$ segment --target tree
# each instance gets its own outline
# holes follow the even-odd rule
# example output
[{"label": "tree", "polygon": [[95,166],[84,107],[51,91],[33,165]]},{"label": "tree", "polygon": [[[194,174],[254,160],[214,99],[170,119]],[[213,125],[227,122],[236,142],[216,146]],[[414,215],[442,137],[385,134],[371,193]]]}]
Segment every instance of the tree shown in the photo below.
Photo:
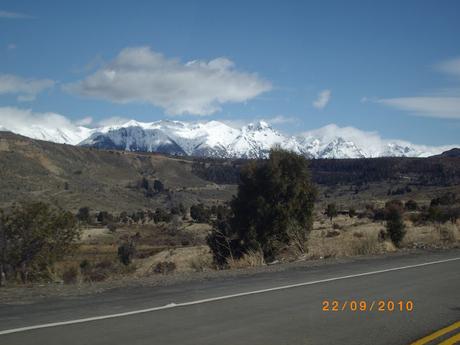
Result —
[{"label": "tree", "polygon": [[28,282],[31,273],[43,272],[57,260],[69,253],[74,246],[74,241],[79,238],[80,233],[76,219],[72,213],[59,209],[55,209],[44,203],[40,202],[22,204],[18,206],[14,205],[8,213],[4,212],[0,212],[0,222],[2,225],[3,244],[1,248],[2,252],[0,256],[1,264],[3,269],[7,264],[14,273],[19,272],[23,282]]},{"label": "tree", "polygon": [[149,190],[149,183],[148,181],[144,176],[140,182],[140,188],[147,190]]},{"label": "tree", "polygon": [[354,207],[350,207],[348,213],[349,217],[352,218],[356,216],[356,209]]},{"label": "tree", "polygon": [[164,222],[170,222],[172,218],[172,215],[161,208],[157,208],[154,213],[153,215],[153,219],[155,223]]},{"label": "tree", "polygon": [[134,241],[131,240],[122,244],[118,247],[118,256],[121,262],[126,266],[130,264],[135,254],[135,246]]},{"label": "tree", "polygon": [[111,222],[113,221],[113,215],[106,211],[100,211],[97,215],[96,220],[102,225],[107,225]]},{"label": "tree", "polygon": [[192,205],[190,209],[190,214],[191,218],[197,222],[202,223],[208,223],[210,219],[210,211],[202,204],[195,204],[197,205]]},{"label": "tree", "polygon": [[337,215],[337,208],[335,203],[329,203],[326,208],[325,213],[330,219],[331,223],[334,216],[335,218]]},{"label": "tree", "polygon": [[89,207],[83,207],[79,209],[77,214],[76,216],[79,221],[84,223],[89,224],[91,220]]},{"label": "tree", "polygon": [[312,227],[313,217],[313,210],[316,191],[310,180],[310,174],[307,160],[303,157],[294,153],[277,148],[270,150],[269,159],[261,162],[251,162],[242,169],[240,179],[237,196],[231,202],[231,214],[227,221],[220,219],[219,226],[215,226],[213,231],[208,238],[208,243],[213,251],[216,263],[223,257],[231,255],[236,258],[250,251],[259,251],[263,253],[265,259],[269,261],[274,259],[282,247],[291,244],[304,246]]},{"label": "tree", "polygon": [[405,225],[403,221],[403,216],[402,218],[403,212],[402,207],[400,207],[395,204],[391,204],[386,207],[386,226],[387,232],[391,240],[395,245],[395,246],[399,247],[402,240],[406,234]]},{"label": "tree", "polygon": [[153,189],[157,192],[163,192],[165,188],[164,189],[164,184],[159,180],[154,180],[154,182]]},{"label": "tree", "polygon": [[405,209],[409,211],[416,211],[418,209],[418,205],[417,202],[412,199],[409,199],[405,204]]}]

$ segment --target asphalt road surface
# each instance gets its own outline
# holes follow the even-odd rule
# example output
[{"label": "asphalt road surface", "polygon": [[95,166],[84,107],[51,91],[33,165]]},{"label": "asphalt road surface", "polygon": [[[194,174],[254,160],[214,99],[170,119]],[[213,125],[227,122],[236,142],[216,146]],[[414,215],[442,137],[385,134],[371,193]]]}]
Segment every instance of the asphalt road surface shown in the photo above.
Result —
[{"label": "asphalt road surface", "polygon": [[[58,345],[89,344],[129,345],[134,344],[191,344],[195,345],[218,344],[280,345],[285,344],[364,344],[368,345],[389,344],[409,344],[444,327],[454,324],[440,334],[440,342],[460,330],[455,324],[460,319],[460,250],[443,251],[354,260],[346,263],[333,263],[315,267],[295,267],[280,271],[186,283],[165,287],[147,287],[115,289],[99,294],[80,297],[51,299],[31,304],[0,305],[0,345],[54,344]],[[325,301],[329,301],[329,311],[324,311]]]}]

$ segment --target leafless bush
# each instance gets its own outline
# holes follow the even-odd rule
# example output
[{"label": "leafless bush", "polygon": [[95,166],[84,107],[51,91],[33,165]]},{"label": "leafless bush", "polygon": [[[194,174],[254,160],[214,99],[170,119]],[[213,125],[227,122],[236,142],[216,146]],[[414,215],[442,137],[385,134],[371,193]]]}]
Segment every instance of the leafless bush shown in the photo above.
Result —
[{"label": "leafless bush", "polygon": [[73,266],[68,266],[62,274],[62,279],[65,284],[73,284],[77,283],[79,276],[80,273],[77,267]]},{"label": "leafless bush", "polygon": [[164,274],[169,274],[173,272],[176,268],[176,264],[173,262],[165,261],[161,261],[163,262],[160,262],[155,266],[154,271],[155,273]]}]

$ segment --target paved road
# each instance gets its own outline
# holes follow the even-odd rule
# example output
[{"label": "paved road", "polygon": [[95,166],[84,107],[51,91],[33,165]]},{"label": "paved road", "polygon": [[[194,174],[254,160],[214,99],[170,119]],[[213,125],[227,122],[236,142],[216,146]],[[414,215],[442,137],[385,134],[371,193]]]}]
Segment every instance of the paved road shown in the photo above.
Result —
[{"label": "paved road", "polygon": [[[22,331],[9,334],[0,334],[0,345],[53,344],[65,345],[80,344],[191,344],[195,345],[216,344],[277,344],[373,344],[407,344],[439,329],[460,320],[460,259],[460,249],[451,251],[415,254],[385,258],[359,259],[348,263],[323,265],[319,267],[296,267],[283,271],[181,284],[171,287],[117,289],[96,295],[74,298],[53,299],[29,305],[0,305],[0,331],[36,325],[110,315],[150,308],[158,308],[151,311],[90,321]],[[411,312],[350,311],[328,312],[322,311],[322,300],[336,300],[341,301],[366,300],[369,308],[373,300],[413,301],[415,309]],[[445,261],[434,264],[403,268],[434,261]]]}]

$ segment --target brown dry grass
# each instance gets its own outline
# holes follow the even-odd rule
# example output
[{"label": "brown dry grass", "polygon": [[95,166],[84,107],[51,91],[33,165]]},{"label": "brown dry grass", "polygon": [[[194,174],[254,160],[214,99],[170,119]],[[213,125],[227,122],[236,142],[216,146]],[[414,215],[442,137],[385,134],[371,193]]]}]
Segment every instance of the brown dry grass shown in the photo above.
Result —
[{"label": "brown dry grass", "polygon": [[145,259],[137,259],[135,262],[137,266],[136,274],[142,276],[152,274],[155,267],[159,262],[173,262],[176,266],[176,272],[179,273],[196,271],[197,267],[200,267],[200,270],[212,269],[212,256],[207,246],[195,246],[193,247],[185,247],[165,250]]},{"label": "brown dry grass", "polygon": [[257,251],[251,251],[248,253],[243,255],[241,258],[237,259],[228,259],[227,262],[229,268],[232,269],[238,269],[245,268],[262,266],[266,264],[262,253]]}]

